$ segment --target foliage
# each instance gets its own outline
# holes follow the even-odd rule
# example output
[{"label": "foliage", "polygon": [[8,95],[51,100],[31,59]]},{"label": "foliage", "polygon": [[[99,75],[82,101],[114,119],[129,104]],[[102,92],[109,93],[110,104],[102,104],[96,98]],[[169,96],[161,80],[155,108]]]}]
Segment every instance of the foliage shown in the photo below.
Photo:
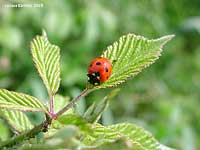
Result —
[{"label": "foliage", "polygon": [[9,91],[5,89],[0,89],[0,108],[6,108],[15,110],[24,111],[40,111],[47,112],[47,110],[46,106],[42,103],[36,98],[25,94]]},{"label": "foliage", "polygon": [[136,126],[132,124],[124,123],[120,124],[118,124],[105,127],[101,125],[96,124],[93,128],[93,135],[86,136],[83,142],[89,144],[100,144],[108,142],[114,141],[123,137],[124,138],[128,140],[132,145],[132,148],[137,147],[136,149],[139,150],[147,149],[150,150],[170,150],[170,148],[168,148],[158,143],[148,132],[143,129]]},{"label": "foliage", "polygon": [[[0,148],[9,147],[26,149],[26,142],[21,146],[15,143],[22,143],[26,139],[28,140],[41,132],[48,132],[48,126],[52,125],[49,132],[45,137],[47,138],[47,144],[50,137],[53,142],[59,137],[60,141],[54,145],[56,149],[64,147],[71,148],[74,144],[72,141],[76,140],[80,144],[76,144],[76,149],[83,149],[86,147],[94,147],[102,149],[107,149],[111,146],[108,143],[112,142],[119,144],[118,140],[123,138],[128,140],[131,144],[130,148],[139,150],[150,149],[171,149],[164,147],[160,144],[146,131],[132,124],[118,124],[111,126],[105,127],[96,123],[99,119],[109,103],[109,100],[115,96],[119,90],[115,90],[105,97],[100,104],[96,106],[92,105],[85,114],[84,118],[72,112],[69,114],[63,114],[68,110],[82,97],[92,88],[86,89],[78,96],[66,105],[65,99],[61,105],[64,104],[65,106],[54,113],[54,97],[60,85],[60,73],[59,60],[60,56],[58,47],[51,44],[48,41],[46,33],[44,32],[42,36],[36,36],[31,42],[31,51],[34,63],[46,87],[49,94],[50,100],[49,110],[47,111],[46,106],[41,102],[35,98],[21,93],[13,92],[3,89],[0,90],[1,108],[5,108],[8,110],[1,110],[2,118],[6,119],[11,126],[17,131],[22,133],[10,140],[0,143]],[[138,73],[137,70],[139,71],[146,66],[152,63],[158,56],[162,46],[173,37],[168,36],[155,40],[148,40],[142,37],[139,37],[132,35],[121,37],[119,47],[117,43],[114,44],[117,49],[110,47],[107,52],[104,53],[104,57],[110,58],[113,65],[113,73],[114,78],[118,78],[118,80],[113,80],[109,86],[109,78],[108,82],[108,86],[102,85],[103,86],[108,87],[119,84],[120,82],[124,82],[126,78],[133,76],[133,73]],[[46,118],[40,125],[33,127],[27,117],[22,112],[25,111],[44,111]],[[35,141],[29,145],[29,148],[52,148],[45,144],[37,144],[37,141]],[[72,133],[75,132],[66,127],[71,125],[81,130],[81,132]],[[116,69],[119,64],[121,69],[127,68],[117,75],[117,71]],[[127,147],[123,141],[119,146],[123,149],[127,148]],[[66,140],[71,140],[69,145],[64,142]],[[115,62],[111,59],[113,55],[116,60]],[[77,134],[79,138],[74,137]],[[92,89],[96,89],[95,85]],[[59,107],[57,103],[55,106]],[[52,123],[52,120],[56,120]]]},{"label": "foliage", "polygon": [[44,31],[43,36],[36,36],[36,38],[32,40],[31,45],[31,52],[33,59],[33,60],[40,75],[47,89],[49,94],[53,94],[54,95],[57,91],[60,84],[60,52],[59,47],[58,47],[54,45],[50,44],[46,36],[46,34]]},{"label": "foliage", "polygon": [[108,95],[103,98],[103,100],[101,100],[100,104],[97,105],[94,103],[90,106],[84,114],[85,115],[83,115],[86,120],[91,123],[95,123],[98,122],[102,114],[108,107],[111,99],[113,99],[117,94],[120,90],[121,89],[115,89],[108,94]]},{"label": "foliage", "polygon": [[26,115],[23,113],[19,111],[13,110],[4,109],[0,109],[0,115],[1,113],[0,117],[6,120],[7,122],[11,127],[15,133],[19,132],[18,133],[29,130],[33,128],[33,126]]},{"label": "foliage", "polygon": [[[162,58],[157,61],[153,66],[143,71],[140,75],[120,86],[120,93],[110,103],[109,107],[105,110],[98,122],[105,125],[122,122],[131,122],[149,130],[161,143],[178,149],[189,150],[195,150],[200,148],[200,121],[199,99],[200,95],[200,84],[199,79],[200,69],[199,40],[200,42],[199,29],[199,0],[155,1],[117,0],[113,2],[105,0],[99,1],[46,1],[40,0],[44,4],[44,8],[0,8],[0,87],[8,89],[12,91],[23,92],[36,97],[47,105],[47,95],[46,90],[40,79],[36,73],[31,60],[29,48],[29,44],[31,40],[36,34],[40,34],[43,28],[47,31],[49,40],[60,47],[61,59],[61,73],[62,81],[58,92],[70,98],[76,96],[85,85],[87,66],[90,60],[95,57],[100,56],[101,52],[106,49],[106,46],[117,40],[120,36],[131,32],[137,35],[143,35],[152,39],[153,38],[168,34],[176,34],[176,37],[167,45],[162,53]],[[112,89],[106,89],[93,92],[77,103],[78,112],[84,112],[93,102],[97,103]],[[8,128],[7,124],[4,120],[0,120],[0,138],[3,140],[10,139],[13,134]],[[33,124],[39,124],[43,118],[43,113],[26,113]],[[119,139],[118,143],[130,144],[123,139]],[[55,97],[55,103],[59,102]]]},{"label": "foliage", "polygon": [[166,36],[159,39],[153,40],[149,40],[141,36],[137,36],[133,34],[129,34],[129,35],[121,37],[118,42],[116,42],[111,46],[108,47],[106,51],[102,54],[102,57],[109,58],[107,59],[111,60],[113,69],[111,77],[109,78],[107,82],[103,83],[100,87],[101,88],[111,87],[126,81],[126,79],[132,77],[136,75],[140,72],[142,71],[142,69],[147,67],[155,61],[160,55],[161,50],[162,52],[162,46],[174,36],[172,35]]}]

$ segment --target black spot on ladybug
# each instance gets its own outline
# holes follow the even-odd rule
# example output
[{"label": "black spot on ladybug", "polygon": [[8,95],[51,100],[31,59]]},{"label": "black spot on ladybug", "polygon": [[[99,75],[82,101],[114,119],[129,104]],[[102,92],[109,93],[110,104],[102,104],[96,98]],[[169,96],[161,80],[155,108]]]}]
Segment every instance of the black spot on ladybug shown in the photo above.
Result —
[{"label": "black spot on ladybug", "polygon": [[108,79],[109,77],[110,76],[105,77]]},{"label": "black spot on ladybug", "polygon": [[92,67],[92,64],[90,64],[90,67]]},{"label": "black spot on ladybug", "polygon": [[101,62],[96,62],[96,65],[101,65]]},{"label": "black spot on ladybug", "polygon": [[106,66],[105,71],[108,72],[108,68]]}]

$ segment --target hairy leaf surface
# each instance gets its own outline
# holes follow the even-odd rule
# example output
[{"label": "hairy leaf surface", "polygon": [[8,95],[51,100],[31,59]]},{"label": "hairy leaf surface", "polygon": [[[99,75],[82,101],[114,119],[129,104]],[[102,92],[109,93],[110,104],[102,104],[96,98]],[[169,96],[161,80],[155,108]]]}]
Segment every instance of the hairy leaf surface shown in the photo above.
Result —
[{"label": "hairy leaf surface", "polygon": [[44,32],[42,36],[36,36],[31,42],[31,52],[33,60],[38,71],[47,89],[49,94],[53,94],[54,95],[57,91],[59,87],[60,83],[60,50],[58,46],[54,45],[49,42],[45,32]]},{"label": "hairy leaf surface", "polygon": [[104,57],[110,60],[112,64],[113,69],[112,73],[110,77],[107,81],[103,83],[99,86],[94,87],[97,88],[103,88],[112,87],[122,83],[126,81],[128,78],[133,77],[139,73],[145,68],[152,64],[153,63],[158,59],[161,54],[162,50],[162,48],[168,41],[172,39],[174,35],[170,35],[162,37],[158,39],[149,40],[149,39],[133,34],[129,34],[124,36],[123,36],[116,42],[108,47],[106,51],[105,50],[101,56],[102,57]]},{"label": "hairy leaf surface", "polygon": [[2,109],[0,109],[0,116],[11,126],[14,131],[21,132],[29,130],[33,128],[33,126],[26,115],[22,112],[14,110]]},{"label": "hairy leaf surface", "polygon": [[15,92],[9,91],[5,89],[0,89],[0,108],[5,108],[14,110],[25,111],[40,111],[47,112],[47,108],[41,101],[34,97],[26,94]]},{"label": "hairy leaf surface", "polygon": [[114,141],[114,140],[122,138],[127,138],[130,142],[131,140],[132,144],[137,146],[137,150],[173,150],[161,144],[149,133],[142,128],[138,127],[133,124],[124,123],[120,123],[122,124],[119,124],[107,126],[106,127],[99,124],[96,124],[96,126],[93,126],[93,134],[86,136],[85,140],[84,138],[84,143],[89,145],[93,144],[92,145],[96,144],[97,145],[102,143]]}]

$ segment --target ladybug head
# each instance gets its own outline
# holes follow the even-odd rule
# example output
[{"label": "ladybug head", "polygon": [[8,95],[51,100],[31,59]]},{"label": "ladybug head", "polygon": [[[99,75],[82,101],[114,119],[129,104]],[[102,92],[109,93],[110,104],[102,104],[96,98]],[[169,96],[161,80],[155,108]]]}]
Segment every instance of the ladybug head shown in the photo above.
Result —
[{"label": "ladybug head", "polygon": [[96,73],[88,74],[87,73],[88,78],[88,82],[94,85],[100,85],[100,73],[98,72],[94,72]]}]

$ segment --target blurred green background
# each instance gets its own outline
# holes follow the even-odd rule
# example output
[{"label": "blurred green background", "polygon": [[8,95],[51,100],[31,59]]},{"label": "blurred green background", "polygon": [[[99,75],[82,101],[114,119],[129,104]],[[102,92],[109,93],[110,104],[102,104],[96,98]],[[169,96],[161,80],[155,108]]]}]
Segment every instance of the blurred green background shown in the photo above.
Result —
[{"label": "blurred green background", "polygon": [[[85,86],[87,69],[88,63],[94,58],[99,56],[106,47],[114,42],[121,36],[128,33],[135,33],[150,38],[157,38],[164,35],[175,33],[176,37],[166,45],[160,59],[153,65],[145,70],[133,79],[120,86],[121,90],[117,97],[111,101],[110,105],[103,115],[101,122],[106,125],[121,122],[131,122],[141,126],[148,130],[162,143],[175,148],[186,150],[196,150],[200,149],[200,49],[200,0],[170,0],[166,1],[162,0],[103,0],[97,1],[93,0],[89,1],[83,0],[76,1],[72,0],[46,1],[39,1],[45,5],[41,8],[0,8],[0,87],[8,89],[27,93],[35,96],[43,100],[47,103],[47,93],[41,80],[38,75],[31,59],[29,48],[30,41],[36,35],[41,33],[42,29],[45,29],[51,42],[61,47],[61,55],[62,79],[59,94],[71,97],[71,98],[78,94]],[[77,105],[77,110],[81,115],[91,103],[100,101],[111,89],[96,91],[90,94]],[[4,121],[0,120],[0,138],[5,139],[10,136],[10,132]],[[31,113],[28,114],[34,123],[38,123],[42,119],[41,115]],[[19,3],[15,0],[12,0],[13,3]],[[0,1],[1,4],[6,1]]]}]

